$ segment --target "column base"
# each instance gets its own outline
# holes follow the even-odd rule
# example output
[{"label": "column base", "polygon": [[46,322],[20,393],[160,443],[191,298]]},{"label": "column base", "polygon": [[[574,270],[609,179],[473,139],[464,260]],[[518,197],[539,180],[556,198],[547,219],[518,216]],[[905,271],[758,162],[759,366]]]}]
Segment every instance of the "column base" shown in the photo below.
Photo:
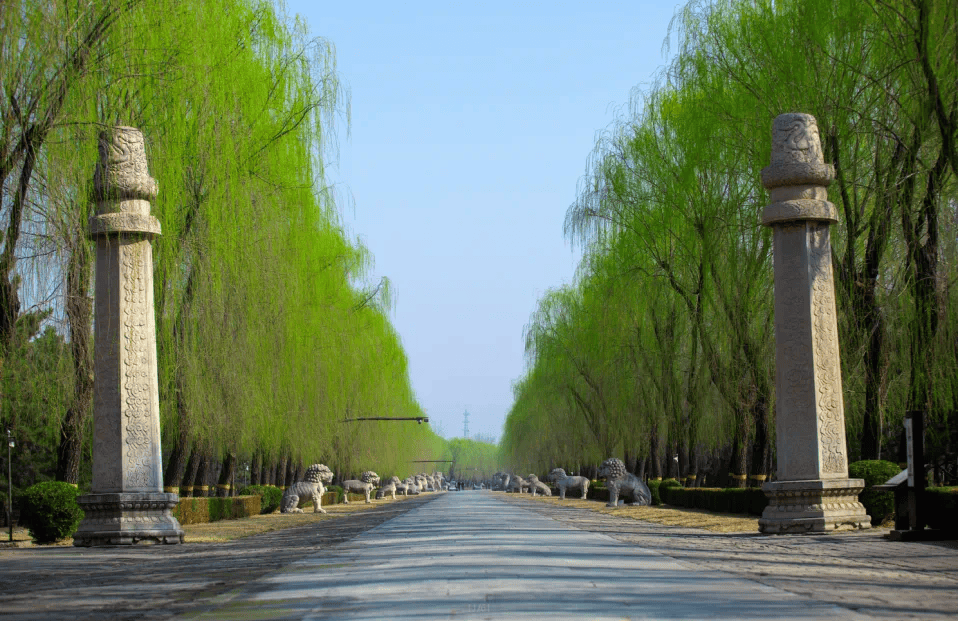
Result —
[{"label": "column base", "polygon": [[114,493],[82,495],[76,500],[86,514],[73,537],[75,546],[107,546],[146,543],[178,544],[183,542],[184,533],[178,521],[170,512],[178,503],[178,494],[155,492],[141,493]]},{"label": "column base", "polygon": [[783,481],[770,482],[763,484],[763,490],[769,499],[769,504],[765,509],[759,523],[760,532],[768,534],[794,534],[819,533],[870,528],[871,520],[864,507],[858,500],[858,495],[864,488],[864,481],[860,479],[829,479],[827,480]]}]

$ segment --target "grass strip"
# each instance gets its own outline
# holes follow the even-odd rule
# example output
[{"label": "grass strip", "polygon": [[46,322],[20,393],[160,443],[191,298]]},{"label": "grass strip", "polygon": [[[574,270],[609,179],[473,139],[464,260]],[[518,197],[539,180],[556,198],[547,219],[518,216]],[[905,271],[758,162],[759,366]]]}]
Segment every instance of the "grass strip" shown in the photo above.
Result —
[{"label": "grass strip", "polygon": [[718,533],[758,532],[758,518],[734,514],[714,513],[697,509],[671,507],[667,505],[653,506],[636,506],[626,505],[613,508],[608,507],[601,501],[574,499],[561,500],[557,497],[552,497],[509,494],[511,496],[558,506],[567,506],[628,519],[632,519],[672,526],[700,529]]}]

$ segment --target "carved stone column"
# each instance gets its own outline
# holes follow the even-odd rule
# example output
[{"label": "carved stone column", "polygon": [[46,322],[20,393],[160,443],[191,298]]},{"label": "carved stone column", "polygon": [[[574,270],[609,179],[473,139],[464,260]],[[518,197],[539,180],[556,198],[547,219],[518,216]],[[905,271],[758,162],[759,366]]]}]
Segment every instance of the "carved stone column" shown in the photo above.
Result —
[{"label": "carved stone column", "polygon": [[74,536],[74,546],[133,544],[140,542],[182,543],[183,531],[170,511],[179,502],[176,494],[163,492],[152,268],[151,236],[160,235],[160,224],[150,213],[150,202],[157,194],[157,182],[149,176],[142,133],[134,128],[115,127],[99,134],[99,159],[94,176],[96,215],[90,218],[90,235],[96,242],[94,428],[92,493],[78,498],[85,516]]},{"label": "carved stone column", "polygon": [[775,293],[777,480],[762,486],[770,502],[758,524],[763,533],[803,533],[870,527],[870,519],[857,497],[865,485],[861,479],[848,479],[843,401],[829,228],[837,219],[837,209],[827,199],[827,187],[834,177],[833,166],[824,163],[816,120],[808,114],[782,114],[774,120],[771,165],[762,171],[762,183],[769,191],[772,203],[765,208],[762,223],[773,228]]}]

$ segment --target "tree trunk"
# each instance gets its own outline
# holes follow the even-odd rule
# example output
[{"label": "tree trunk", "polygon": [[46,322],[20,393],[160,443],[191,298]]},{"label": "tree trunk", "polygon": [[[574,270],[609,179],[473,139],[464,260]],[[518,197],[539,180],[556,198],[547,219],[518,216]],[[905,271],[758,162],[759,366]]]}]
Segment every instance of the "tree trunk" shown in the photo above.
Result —
[{"label": "tree trunk", "polygon": [[742,488],[746,487],[747,458],[747,453],[744,445],[742,424],[734,437],[729,467],[729,487],[734,488]]},{"label": "tree trunk", "polygon": [[225,497],[231,496],[232,484],[235,472],[236,458],[235,454],[231,452],[227,452],[223,459],[217,483],[216,496]]},{"label": "tree trunk", "polygon": [[685,438],[680,438],[676,445],[678,460],[677,467],[679,480],[685,484],[689,473],[689,456],[686,444]]},{"label": "tree trunk", "polygon": [[657,430],[653,428],[650,432],[649,441],[650,439],[650,473],[653,480],[661,480],[662,476],[662,471],[659,452],[659,439]]},{"label": "tree trunk", "polygon": [[764,396],[760,394],[752,408],[753,423],[755,427],[755,437],[752,447],[751,470],[751,477],[748,483],[750,487],[756,486],[761,487],[767,477],[771,464],[771,449],[769,429],[769,418],[768,403]]},{"label": "tree trunk", "polygon": [[687,487],[699,487],[699,482],[698,478],[700,465],[699,464],[700,460],[699,453],[700,447],[693,444],[689,449],[687,457],[688,461],[687,482]]},{"label": "tree trunk", "polygon": [[205,446],[200,452],[197,469],[193,482],[193,494],[197,497],[205,497],[209,495],[208,491],[210,463],[210,450]]},{"label": "tree trunk", "polygon": [[182,426],[177,437],[168,460],[164,475],[164,486],[170,488],[179,488],[182,484],[187,465],[186,461],[190,451],[189,440]]},{"label": "tree trunk", "polygon": [[880,310],[875,306],[870,314],[868,342],[865,358],[865,399],[862,435],[860,445],[860,455],[862,460],[880,460],[883,421],[881,403],[882,373],[882,354],[884,335],[884,323]]},{"label": "tree trunk", "polygon": [[260,467],[260,485],[271,485],[270,472],[270,460],[264,454],[261,458]]},{"label": "tree trunk", "polygon": [[279,458],[275,471],[275,485],[278,487],[285,488],[285,483],[288,460],[287,456],[283,455]]},{"label": "tree trunk", "polygon": [[61,429],[57,457],[56,480],[74,484],[79,483],[79,469],[85,428],[92,412],[93,394],[93,362],[91,353],[93,300],[89,296],[92,273],[92,253],[87,241],[78,235],[72,240],[73,246],[67,270],[66,314],[68,320],[73,362],[74,388],[72,401],[66,412]]},{"label": "tree trunk", "polygon": [[292,486],[296,481],[296,474],[298,466],[291,457],[287,461],[287,465],[285,478],[284,483],[284,488],[288,488]]},{"label": "tree trunk", "polygon": [[261,475],[261,456],[259,451],[254,451],[252,455],[251,462],[249,469],[250,475],[250,485],[261,485],[262,478]]},{"label": "tree trunk", "polygon": [[200,450],[195,444],[191,451],[185,467],[183,478],[183,484],[181,490],[182,495],[188,497],[193,495],[193,485],[199,465],[200,457]]}]

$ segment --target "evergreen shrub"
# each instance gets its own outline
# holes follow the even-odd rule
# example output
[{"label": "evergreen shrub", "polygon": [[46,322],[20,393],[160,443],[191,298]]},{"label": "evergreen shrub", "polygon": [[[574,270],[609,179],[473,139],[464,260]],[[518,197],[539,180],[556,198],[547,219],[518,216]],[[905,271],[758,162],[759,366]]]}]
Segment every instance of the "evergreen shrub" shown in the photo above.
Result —
[{"label": "evergreen shrub", "polygon": [[673,506],[700,509],[720,513],[735,513],[756,515],[761,516],[768,503],[767,498],[760,488],[684,488],[671,485],[657,487],[662,502]]},{"label": "evergreen shrub", "polygon": [[239,491],[241,496],[254,494],[261,497],[261,505],[260,514],[269,514],[275,512],[280,506],[282,500],[283,490],[277,487],[270,485],[250,485]]},{"label": "evergreen shrub", "polygon": [[881,491],[869,489],[873,486],[883,484],[896,475],[900,473],[901,469],[897,464],[882,460],[862,460],[849,465],[849,478],[865,479],[865,489],[859,496],[859,500],[864,506],[871,519],[872,525],[878,525],[894,515],[894,493],[890,491]]},{"label": "evergreen shrub", "polygon": [[65,482],[49,481],[36,484],[26,489],[20,498],[20,524],[28,529],[29,534],[38,543],[52,543],[70,537],[76,530],[84,514],[77,502],[79,492],[77,488]]},{"label": "evergreen shrub", "polygon": [[[609,499],[609,491],[604,481],[596,482],[590,483],[586,497],[589,500],[593,500],[608,503]],[[575,493],[571,494],[567,493],[567,498],[575,497]]]},{"label": "evergreen shrub", "polygon": [[262,495],[250,494],[234,497],[191,497],[181,498],[179,504],[170,512],[182,525],[212,522],[225,519],[236,519],[260,514]]},{"label": "evergreen shrub", "polygon": [[952,531],[958,530],[958,487],[932,487],[926,489],[924,498],[927,522],[930,528]]},{"label": "evergreen shrub", "polygon": [[661,490],[664,488],[669,488],[682,487],[681,483],[675,479],[666,479],[664,480],[651,480],[647,482],[649,488],[652,495],[652,500],[651,504],[654,506],[663,504],[664,501],[661,495]]},{"label": "evergreen shrub", "polygon": [[[326,491],[326,495],[332,492],[336,493],[334,499],[331,504],[342,504],[344,499],[344,491],[342,487],[334,485],[330,485],[325,487]],[[326,502],[326,497],[324,494],[324,505]]]},{"label": "evergreen shrub", "polygon": [[767,496],[761,488],[748,488],[746,496],[747,498],[747,513],[753,515],[760,516],[764,513],[764,509],[768,506],[769,500]]}]

